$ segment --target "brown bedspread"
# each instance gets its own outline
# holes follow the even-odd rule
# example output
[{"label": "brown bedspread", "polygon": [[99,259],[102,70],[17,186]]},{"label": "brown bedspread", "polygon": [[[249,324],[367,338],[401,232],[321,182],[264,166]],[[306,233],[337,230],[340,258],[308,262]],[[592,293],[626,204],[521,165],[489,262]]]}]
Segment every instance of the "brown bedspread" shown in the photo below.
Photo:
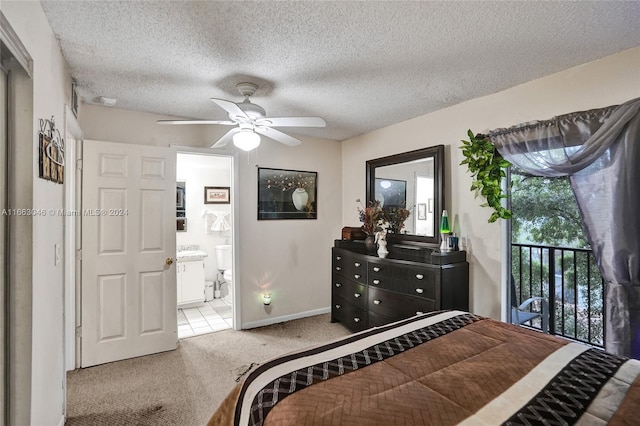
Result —
[{"label": "brown bedspread", "polygon": [[640,362],[630,361],[544,334],[462,312],[445,312],[425,315],[353,335],[320,347],[287,355],[264,364],[254,371],[228,396],[210,420],[209,425],[446,425],[543,424],[547,421],[556,424],[631,424],[640,411]]}]

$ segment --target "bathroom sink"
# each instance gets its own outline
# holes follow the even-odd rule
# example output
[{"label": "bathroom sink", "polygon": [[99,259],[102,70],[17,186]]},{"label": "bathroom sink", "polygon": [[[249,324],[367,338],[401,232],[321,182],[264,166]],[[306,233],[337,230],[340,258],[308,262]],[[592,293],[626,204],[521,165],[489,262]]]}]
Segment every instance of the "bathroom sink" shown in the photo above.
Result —
[{"label": "bathroom sink", "polygon": [[176,256],[177,262],[184,261],[201,260],[208,256],[208,254],[201,250],[185,250],[183,251],[178,251]]}]

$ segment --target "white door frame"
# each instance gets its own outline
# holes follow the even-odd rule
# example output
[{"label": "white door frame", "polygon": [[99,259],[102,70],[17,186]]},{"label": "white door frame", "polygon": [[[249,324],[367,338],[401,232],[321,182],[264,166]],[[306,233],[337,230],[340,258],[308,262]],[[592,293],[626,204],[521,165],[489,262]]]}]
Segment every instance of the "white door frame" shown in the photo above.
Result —
[{"label": "white door frame", "polygon": [[[511,268],[512,254],[511,250],[512,232],[511,219],[503,219],[501,222],[501,239],[502,249],[501,258],[502,262],[501,269],[501,321],[506,322],[511,322]],[[506,208],[511,210],[511,167],[506,168],[506,175],[501,182],[502,191],[509,196],[501,201],[501,205]]]},{"label": "white door frame", "polygon": [[[78,192],[78,187],[81,183],[81,171],[78,166],[78,161],[81,157],[78,149],[84,137],[76,118],[68,105],[65,105],[65,163],[66,173],[64,187],[64,208],[67,213],[64,218],[64,299],[64,371],[70,371],[80,366],[76,357],[76,345],[79,344],[76,334],[77,313],[80,313],[79,299],[75,297],[80,277],[76,273],[79,264],[76,254],[78,249],[77,237],[81,226],[81,216],[74,214],[80,211]],[[72,139],[76,143],[69,143]]]},{"label": "white door frame", "polygon": [[[241,282],[239,263],[239,197],[236,195],[232,197],[232,256],[233,254],[232,265],[233,287],[232,294],[232,322],[234,330],[242,330],[241,313],[241,295],[239,282]],[[169,146],[175,149],[176,157],[178,153],[208,155],[208,156],[231,157],[232,161],[232,177],[231,188],[232,194],[239,194],[239,175],[238,154],[236,151],[220,150],[215,150],[208,148],[199,148],[187,146],[173,145]]]}]

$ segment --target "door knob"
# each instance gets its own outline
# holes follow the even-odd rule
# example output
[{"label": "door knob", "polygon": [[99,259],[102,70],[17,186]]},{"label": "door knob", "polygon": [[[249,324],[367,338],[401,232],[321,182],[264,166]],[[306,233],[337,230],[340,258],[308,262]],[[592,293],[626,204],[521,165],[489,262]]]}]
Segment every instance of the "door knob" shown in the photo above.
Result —
[{"label": "door knob", "polygon": [[166,265],[170,265],[173,264],[174,261],[173,258],[169,257],[167,259],[166,257],[165,263]]}]

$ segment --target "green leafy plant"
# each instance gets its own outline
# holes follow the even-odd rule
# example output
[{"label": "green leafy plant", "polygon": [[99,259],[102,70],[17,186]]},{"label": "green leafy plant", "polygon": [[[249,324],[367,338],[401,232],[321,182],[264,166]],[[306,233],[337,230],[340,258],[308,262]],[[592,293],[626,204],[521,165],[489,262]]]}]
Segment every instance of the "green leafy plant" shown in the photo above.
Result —
[{"label": "green leafy plant", "polygon": [[469,141],[462,140],[463,145],[461,148],[465,158],[459,165],[466,165],[474,180],[471,187],[471,191],[475,191],[475,197],[482,196],[488,201],[480,206],[484,207],[488,206],[494,210],[487,222],[492,223],[500,218],[507,219],[512,217],[512,212],[502,206],[501,200],[508,196],[502,192],[501,182],[502,178],[506,176],[503,169],[511,165],[502,157],[486,135],[479,134],[475,135],[471,130],[468,130]]}]

